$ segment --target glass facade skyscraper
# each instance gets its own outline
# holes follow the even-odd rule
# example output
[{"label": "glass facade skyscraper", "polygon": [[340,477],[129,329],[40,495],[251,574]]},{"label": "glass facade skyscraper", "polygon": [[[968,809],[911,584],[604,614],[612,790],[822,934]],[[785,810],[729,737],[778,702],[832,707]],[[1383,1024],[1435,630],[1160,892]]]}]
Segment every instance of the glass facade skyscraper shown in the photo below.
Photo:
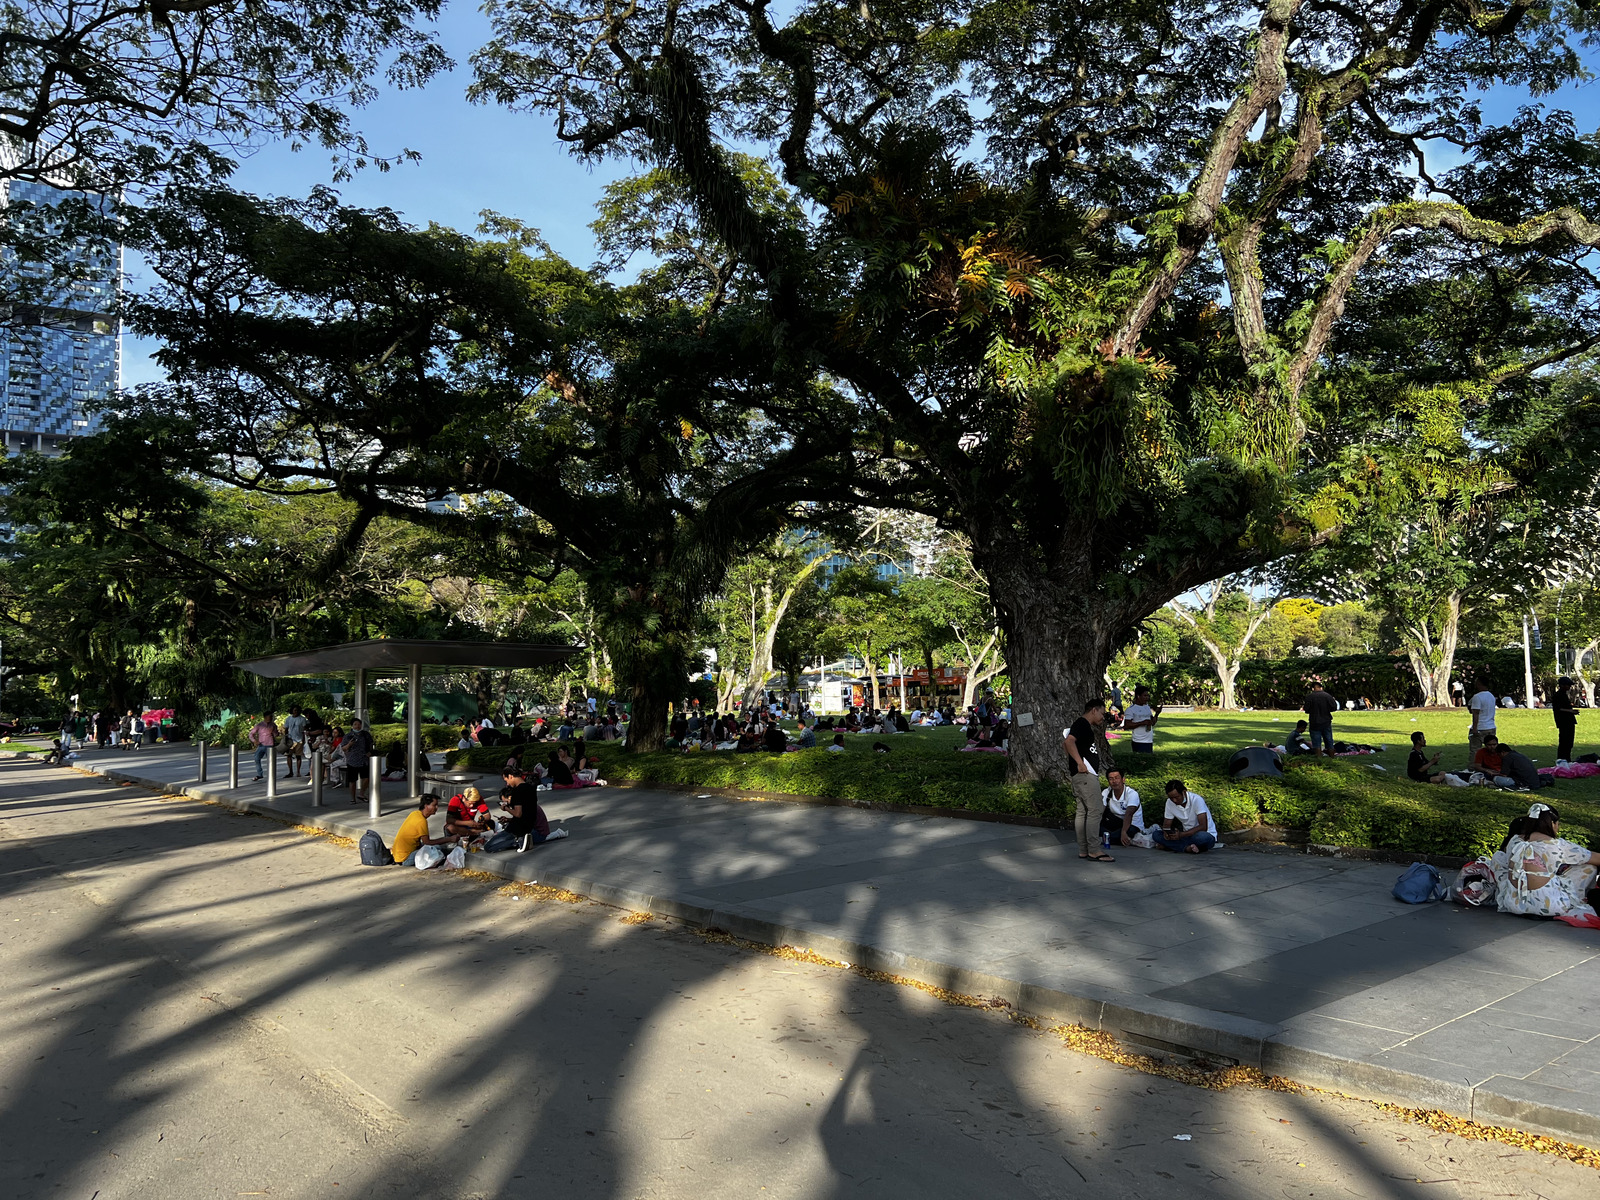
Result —
[{"label": "glass facade skyscraper", "polygon": [[[7,454],[30,448],[48,454],[56,453],[67,439],[97,431],[102,417],[94,408],[114,395],[120,380],[120,338],[115,313],[121,285],[121,249],[109,254],[85,247],[76,251],[71,281],[55,285],[39,268],[20,262],[8,251],[0,257],[0,420]],[[0,203],[54,207],[70,194],[47,185],[16,180],[0,183]]]}]

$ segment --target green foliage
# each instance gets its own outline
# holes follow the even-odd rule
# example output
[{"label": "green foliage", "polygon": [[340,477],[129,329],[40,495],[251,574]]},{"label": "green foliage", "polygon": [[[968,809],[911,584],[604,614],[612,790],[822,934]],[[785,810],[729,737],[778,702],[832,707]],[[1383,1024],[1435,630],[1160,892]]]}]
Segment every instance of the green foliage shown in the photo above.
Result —
[{"label": "green foliage", "polygon": [[[1265,824],[1295,830],[1319,844],[1465,856],[1497,848],[1511,817],[1526,811],[1527,797],[1486,788],[1454,789],[1414,784],[1403,776],[1410,730],[1424,728],[1434,746],[1446,749],[1447,768],[1465,764],[1465,718],[1458,711],[1413,717],[1405,713],[1344,714],[1336,718],[1337,735],[1390,745],[1383,754],[1335,759],[1292,758],[1283,779],[1230,780],[1225,761],[1240,746],[1286,735],[1296,713],[1167,715],[1158,728],[1157,751],[1137,756],[1112,743],[1113,754],[1143,801],[1147,822],[1162,819],[1165,781],[1176,776],[1204,797],[1224,832]],[[890,755],[873,754],[871,736],[847,735],[847,752],[837,755],[822,749],[779,755],[720,752],[625,754],[598,747],[607,779],[690,787],[712,787],[990,812],[1041,815],[1069,824],[1076,805],[1069,789],[1046,784],[1008,786],[1001,756],[957,753],[960,736],[945,730],[919,730],[889,739]],[[1576,779],[1542,796],[1562,809],[1564,834],[1587,844],[1600,829],[1600,782]],[[1502,736],[1547,761],[1553,759],[1553,727],[1546,712],[1501,713]],[[451,753],[451,764],[497,773],[508,751],[500,747]],[[527,751],[542,758],[553,749],[547,742]],[[1585,736],[1600,734],[1598,723]]]}]

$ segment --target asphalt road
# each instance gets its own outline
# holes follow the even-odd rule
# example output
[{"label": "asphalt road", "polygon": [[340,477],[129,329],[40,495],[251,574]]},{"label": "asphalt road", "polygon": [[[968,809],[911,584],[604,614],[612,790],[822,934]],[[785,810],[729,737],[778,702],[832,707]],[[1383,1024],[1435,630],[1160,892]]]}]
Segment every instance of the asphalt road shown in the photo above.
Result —
[{"label": "asphalt road", "polygon": [[403,869],[361,869],[354,850],[262,820],[58,770],[6,762],[0,777],[0,1196],[119,1200],[124,1197],[747,1197],[824,1198],[1506,1196],[1593,1197],[1600,1175],[1554,1157],[1437,1133],[1353,1100],[1248,1089],[1208,1092],[1084,1056],[995,1012],[962,1007],[846,970],[764,955],[591,903],[510,895],[485,881]]}]

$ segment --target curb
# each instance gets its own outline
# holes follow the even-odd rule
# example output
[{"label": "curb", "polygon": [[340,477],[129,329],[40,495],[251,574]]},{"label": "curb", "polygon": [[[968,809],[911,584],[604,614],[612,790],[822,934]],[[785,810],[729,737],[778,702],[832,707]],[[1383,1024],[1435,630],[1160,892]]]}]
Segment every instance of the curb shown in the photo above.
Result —
[{"label": "curb", "polygon": [[[1281,1040],[1285,1028],[1243,1017],[1083,982],[1064,990],[1019,981],[732,912],[549,870],[518,856],[479,856],[471,868],[511,881],[551,886],[622,908],[647,912],[764,944],[807,949],[846,964],[897,975],[954,992],[1001,999],[1023,1014],[1111,1033],[1137,1047],[1234,1062],[1304,1084],[1368,1100],[1439,1110],[1483,1123],[1506,1125],[1588,1145],[1600,1145],[1600,1113],[1579,1106],[1590,1096],[1501,1075],[1453,1080],[1426,1076]],[[359,838],[369,822],[365,814],[293,813],[200,786],[178,786],[116,770],[75,767],[113,782],[134,784],[162,794],[206,801],[240,812]],[[986,820],[1006,814],[980,814]]]}]

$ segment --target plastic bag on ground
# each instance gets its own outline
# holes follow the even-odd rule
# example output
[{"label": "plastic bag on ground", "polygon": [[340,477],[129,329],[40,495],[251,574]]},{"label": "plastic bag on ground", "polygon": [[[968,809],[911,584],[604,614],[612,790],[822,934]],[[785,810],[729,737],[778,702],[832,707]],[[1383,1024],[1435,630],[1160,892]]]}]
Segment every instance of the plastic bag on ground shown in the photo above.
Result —
[{"label": "plastic bag on ground", "polygon": [[443,868],[449,870],[459,870],[466,868],[467,858],[465,849],[458,845],[451,849],[444,859]]},{"label": "plastic bag on ground", "polygon": [[422,870],[434,868],[443,862],[445,858],[444,852],[438,846],[422,846],[416,851],[413,861],[416,868]]}]

